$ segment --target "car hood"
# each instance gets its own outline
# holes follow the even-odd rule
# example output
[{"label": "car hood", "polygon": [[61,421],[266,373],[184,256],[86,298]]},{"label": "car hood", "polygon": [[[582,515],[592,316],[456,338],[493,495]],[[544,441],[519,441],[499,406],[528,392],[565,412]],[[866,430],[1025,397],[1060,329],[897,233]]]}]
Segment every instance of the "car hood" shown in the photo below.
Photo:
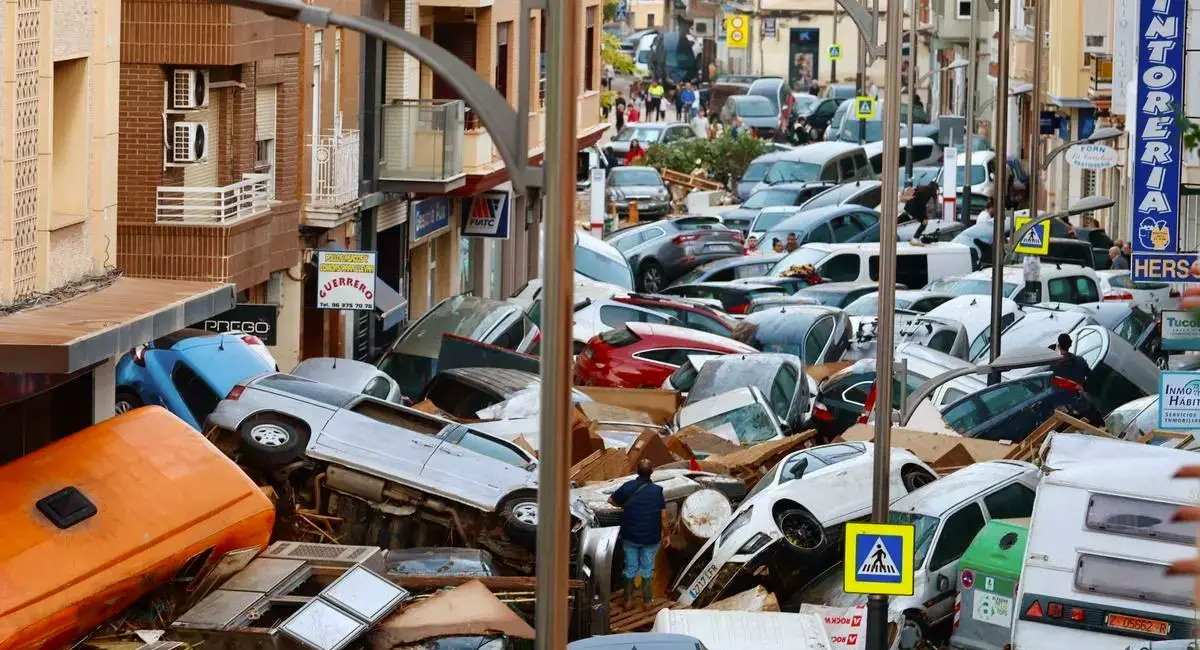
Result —
[{"label": "car hood", "polygon": [[664,188],[660,185],[631,185],[629,186],[614,186],[614,188],[622,194],[626,198],[658,198]]}]

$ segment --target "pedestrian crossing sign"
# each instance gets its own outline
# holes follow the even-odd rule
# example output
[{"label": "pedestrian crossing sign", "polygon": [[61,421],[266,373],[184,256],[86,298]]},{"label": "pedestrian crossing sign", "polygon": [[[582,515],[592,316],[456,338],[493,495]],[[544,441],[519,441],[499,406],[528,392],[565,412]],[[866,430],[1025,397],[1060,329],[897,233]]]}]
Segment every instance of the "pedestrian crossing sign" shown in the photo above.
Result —
[{"label": "pedestrian crossing sign", "polygon": [[[1048,255],[1051,222],[1047,220],[1038,224],[1027,232],[1015,246],[1014,253],[1039,256]],[[1015,230],[1019,231],[1022,227],[1031,222],[1033,218],[1029,216],[1017,216],[1014,222]]]},{"label": "pedestrian crossing sign", "polygon": [[875,98],[869,96],[859,96],[855,98],[855,118],[861,120],[873,120],[875,116],[876,108]]},{"label": "pedestrian crossing sign", "polygon": [[844,592],[851,593],[886,595],[912,595],[914,591],[914,527],[906,524],[883,524],[850,523],[846,524],[844,575]]},{"label": "pedestrian crossing sign", "polygon": [[833,61],[837,61],[842,59],[842,45],[834,43],[828,46],[828,56],[829,60]]}]

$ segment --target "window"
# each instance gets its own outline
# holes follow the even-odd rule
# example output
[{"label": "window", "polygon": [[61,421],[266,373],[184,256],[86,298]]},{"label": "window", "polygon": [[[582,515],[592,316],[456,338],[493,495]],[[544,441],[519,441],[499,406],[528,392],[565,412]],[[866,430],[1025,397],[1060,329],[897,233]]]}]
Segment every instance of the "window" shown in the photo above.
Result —
[{"label": "window", "polygon": [[785,420],[787,416],[792,400],[795,394],[798,381],[798,377],[795,370],[789,366],[785,366],[780,369],[771,387],[770,398],[771,408],[781,420]]},{"label": "window", "polygon": [[512,63],[510,54],[509,41],[513,23],[510,21],[497,24],[497,44],[495,74],[495,88],[503,97],[508,98],[509,71]]},{"label": "window", "polygon": [[602,341],[611,347],[616,348],[624,347],[637,342],[641,339],[634,333],[625,326],[602,332],[599,336]]},{"label": "window", "polygon": [[723,336],[728,336],[731,332],[730,328],[725,326],[714,318],[700,313],[688,311],[683,314],[684,320],[687,326],[693,329]]},{"label": "window", "polygon": [[986,415],[977,398],[969,398],[955,404],[948,410],[943,413],[943,418],[949,427],[961,434],[969,431],[983,422]]},{"label": "window", "polygon": [[1069,303],[1073,302],[1073,296],[1070,284],[1068,280],[1064,278],[1060,278],[1048,281],[1048,286],[1049,300],[1053,302],[1064,302]]},{"label": "window", "polygon": [[1042,292],[1040,283],[1037,282],[1027,281],[1021,291],[1014,296],[1013,300],[1020,304],[1034,304],[1042,302]]},{"label": "window", "polygon": [[1075,279],[1075,287],[1078,299],[1080,304],[1100,301],[1100,297],[1097,285],[1089,278],[1080,276]]},{"label": "window", "polygon": [[833,235],[827,223],[819,223],[814,226],[812,231],[801,241],[804,243],[834,243]]},{"label": "window", "polygon": [[841,179],[844,181],[852,180],[855,176],[855,166],[854,159],[848,156],[841,159],[839,163],[841,175]]},{"label": "window", "polygon": [[652,28],[656,26],[656,15],[652,12],[647,14],[647,27]]},{"label": "window", "polygon": [[386,400],[391,391],[391,383],[389,379],[385,377],[376,377],[370,381],[363,390],[364,394],[383,400]]},{"label": "window", "polygon": [[88,89],[88,57],[53,62],[53,86],[52,173],[57,182],[52,184],[51,219],[57,219],[59,215],[71,215],[82,216],[88,213],[88,193],[86,185],[79,184],[87,182],[90,135],[88,131],[89,94]]},{"label": "window", "polygon": [[1020,483],[1013,483],[985,497],[984,502],[991,519],[1014,519],[1031,517],[1036,492]]},{"label": "window", "polygon": [[1092,279],[1082,276],[1065,278],[1057,278],[1048,281],[1049,300],[1053,302],[1061,302],[1075,304],[1081,304],[1089,302],[1096,302],[1100,300],[1098,289]]},{"label": "window", "polygon": [[488,457],[493,458],[517,467],[527,467],[531,462],[518,451],[499,441],[473,432],[468,431],[457,443],[459,446]]},{"label": "window", "polygon": [[646,232],[632,232],[609,241],[610,243],[622,253],[626,253],[645,241]]},{"label": "window", "polygon": [[663,324],[668,322],[667,318],[650,312],[632,308],[612,305],[605,305],[600,308],[600,320],[605,326],[614,328],[621,327],[630,322],[645,322]]},{"label": "window", "polygon": [[1190,546],[1195,545],[1197,537],[1196,527],[1193,523],[1173,521],[1179,505],[1103,494],[1091,494],[1085,519],[1085,526],[1091,530],[1184,544]]},{"label": "window", "polygon": [[972,503],[947,518],[934,549],[930,558],[929,571],[935,571],[960,558],[977,534],[985,524],[984,516],[977,504]]},{"label": "window", "polygon": [[678,367],[684,364],[687,360],[687,355],[690,351],[683,349],[660,349],[641,352],[634,355],[637,358],[666,364]]},{"label": "window", "polygon": [[1188,576],[1167,576],[1167,565],[1088,554],[1080,554],[1075,574],[1075,586],[1080,592],[1111,595],[1143,601],[1194,608],[1196,604],[1194,592],[1194,580]]},{"label": "window", "polygon": [[857,177],[861,179],[869,179],[875,176],[873,168],[865,154],[860,152],[855,154],[854,158],[855,158],[857,170]]},{"label": "window", "polygon": [[979,396],[989,416],[993,416],[1018,405],[1034,396],[1035,392],[1035,385],[1031,382],[1017,381],[980,392]]},{"label": "window", "polygon": [[805,366],[816,365],[818,361],[832,335],[834,327],[834,319],[830,317],[823,317],[816,322],[806,335],[803,352]]},{"label": "window", "polygon": [[596,46],[596,7],[586,7],[584,47],[584,89],[592,92],[596,88],[595,71],[595,59],[597,55]]},{"label": "window", "polygon": [[845,281],[853,281],[859,279],[860,269],[859,255],[854,254],[840,254],[831,258],[818,269],[820,275],[834,282]]},{"label": "window", "polygon": [[171,374],[172,381],[181,398],[197,423],[203,427],[207,416],[212,413],[222,398],[198,375],[189,366],[182,362],[177,362],[173,368]]},{"label": "window", "polygon": [[268,192],[271,199],[275,199],[276,135],[277,111],[277,95],[278,85],[268,85],[256,87],[255,140],[255,173],[269,175]]},{"label": "window", "polygon": [[847,402],[861,406],[865,406],[866,401],[873,382],[874,381],[864,381],[855,384],[846,389],[842,394],[842,399]]},{"label": "window", "polygon": [[735,267],[734,274],[736,278],[745,278],[763,276],[768,270],[771,264],[767,263],[758,263],[754,264],[747,264]]},{"label": "window", "polygon": [[206,565],[215,547],[209,547],[203,551],[189,558],[176,574],[174,580],[178,582],[188,583],[192,582]]},{"label": "window", "polygon": [[966,393],[960,390],[952,388],[948,388],[944,393],[939,406],[952,403],[966,396]]},{"label": "window", "polygon": [[838,181],[838,169],[836,165],[832,164],[826,164],[820,169],[819,180],[826,181],[831,181],[835,182]]},{"label": "window", "polygon": [[839,215],[830,220],[829,224],[833,233],[833,238],[835,242],[844,242],[860,232],[856,224],[851,220],[850,215]]},{"label": "window", "polygon": [[381,423],[402,428],[409,431],[425,435],[437,435],[446,425],[437,419],[381,401],[366,398],[349,407],[350,411]]}]

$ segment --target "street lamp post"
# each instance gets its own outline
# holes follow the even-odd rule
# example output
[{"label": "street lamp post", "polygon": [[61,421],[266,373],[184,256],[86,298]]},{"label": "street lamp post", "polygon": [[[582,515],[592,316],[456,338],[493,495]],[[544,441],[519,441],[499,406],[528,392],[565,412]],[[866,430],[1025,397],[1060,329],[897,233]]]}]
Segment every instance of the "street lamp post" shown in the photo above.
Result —
[{"label": "street lamp post", "polygon": [[914,116],[917,97],[915,76],[916,66],[917,22],[918,0],[911,0],[909,39],[908,45],[909,57],[908,55],[907,83],[909,90],[909,104],[907,118],[907,131],[908,147],[905,157],[906,185],[912,187],[913,165],[914,167],[913,144]]},{"label": "street lamp post", "polygon": [[[999,244],[1004,241],[1004,223],[1006,218],[1008,169],[1007,160],[1008,99],[1009,89],[1011,26],[1011,0],[999,0],[999,57],[997,75],[997,98],[995,112],[996,152],[996,214],[993,220],[993,263],[991,292],[992,308],[990,327],[992,332],[1001,332],[1001,299],[1003,295],[1003,247]],[[992,336],[990,343],[989,360],[994,362],[1001,352],[999,336]],[[1000,374],[995,372],[989,375],[989,384],[999,383]]]},{"label": "street lamp post", "polygon": [[975,79],[978,60],[978,14],[977,3],[973,0],[970,4],[970,20],[966,74],[966,86],[968,95],[965,112],[964,145],[964,153],[965,167],[963,183],[964,189],[963,221],[969,224],[971,215],[972,195],[972,185],[969,181],[973,151],[975,128],[976,83]]},{"label": "street lamp post", "polygon": [[1034,55],[1034,66],[1032,92],[1030,101],[1031,123],[1029,162],[1030,179],[1028,184],[1029,202],[1031,214],[1037,214],[1038,210],[1040,189],[1040,167],[1041,123],[1040,119],[1043,78],[1042,69],[1043,65],[1045,29],[1045,15],[1049,0],[1035,0]]}]

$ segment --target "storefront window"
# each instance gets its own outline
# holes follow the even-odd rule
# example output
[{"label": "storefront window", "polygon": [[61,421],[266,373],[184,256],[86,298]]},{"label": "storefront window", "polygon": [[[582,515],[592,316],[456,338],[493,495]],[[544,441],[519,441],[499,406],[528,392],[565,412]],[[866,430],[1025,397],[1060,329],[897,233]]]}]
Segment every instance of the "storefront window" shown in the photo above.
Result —
[{"label": "storefront window", "polygon": [[474,271],[472,264],[472,253],[474,240],[463,236],[460,240],[461,270],[461,292],[477,295],[476,291]]}]

